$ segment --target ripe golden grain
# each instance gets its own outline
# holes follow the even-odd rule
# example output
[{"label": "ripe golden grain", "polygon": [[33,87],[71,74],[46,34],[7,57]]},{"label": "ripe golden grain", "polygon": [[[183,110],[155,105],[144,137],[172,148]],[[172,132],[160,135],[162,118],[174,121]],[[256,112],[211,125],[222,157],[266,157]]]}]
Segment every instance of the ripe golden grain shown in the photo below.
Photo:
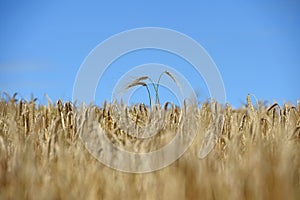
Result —
[{"label": "ripe golden grain", "polygon": [[[8,98],[0,100],[0,199],[110,199],[128,198],[133,199],[237,199],[297,199],[300,194],[300,118],[298,105],[285,104],[281,109],[276,103],[268,107],[264,106],[260,107],[254,106],[249,100],[247,108],[233,109],[229,104],[223,107],[216,102],[204,102],[194,115],[184,119],[191,106],[187,102],[182,109],[169,102],[162,106],[157,105],[151,109],[142,103],[129,107],[107,102],[101,107],[94,106],[95,120],[99,126],[106,130],[107,137],[119,147],[129,151],[146,153],[157,150],[170,142],[174,136],[175,127],[179,129],[191,120],[197,122],[189,125],[189,129],[197,130],[197,135],[193,143],[182,157],[169,166],[159,171],[143,174],[130,174],[117,171],[99,163],[85,148],[78,136],[85,121],[90,116],[81,108],[77,108],[69,102],[64,103],[60,100],[56,104],[52,104],[49,99],[48,106],[36,105],[34,101],[17,100],[15,95],[14,100]],[[131,131],[140,133],[153,123],[163,125],[156,135],[142,139],[134,136]],[[214,141],[210,152],[198,153],[207,135],[209,142]],[[125,124],[129,127],[121,126],[121,120]],[[84,118],[78,120],[79,116]]]}]

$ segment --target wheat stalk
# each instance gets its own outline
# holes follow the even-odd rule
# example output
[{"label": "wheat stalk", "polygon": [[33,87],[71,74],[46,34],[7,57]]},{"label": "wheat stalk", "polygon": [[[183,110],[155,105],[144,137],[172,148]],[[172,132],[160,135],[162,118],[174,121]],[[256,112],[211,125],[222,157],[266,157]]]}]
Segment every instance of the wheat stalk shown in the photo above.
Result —
[{"label": "wheat stalk", "polygon": [[158,91],[159,89],[161,79],[164,74],[165,74],[171,78],[176,84],[179,88],[180,86],[180,85],[176,78],[175,77],[172,73],[166,70],[167,71],[163,71],[160,75],[158,81],[156,85],[156,90],[155,88],[156,94],[156,103],[160,104],[159,95]]},{"label": "wheat stalk", "polygon": [[150,107],[152,107],[151,98],[150,90],[145,82],[142,81],[146,80],[149,80],[152,85],[154,90],[155,90],[155,94],[156,98],[155,102],[160,105],[159,92],[159,88],[161,79],[164,74],[165,74],[171,78],[176,84],[179,88],[181,86],[175,77],[171,72],[167,71],[163,71],[160,75],[158,79],[158,82],[155,84],[150,77],[146,76],[142,76],[137,78],[133,81],[127,85],[126,89],[128,89],[137,86],[143,86],[147,88],[147,90],[149,98],[150,103]]},{"label": "wheat stalk", "polygon": [[136,86],[142,86],[146,88],[148,93],[149,103],[150,101],[150,108],[152,105],[151,96],[150,91],[147,84],[145,82],[141,82],[139,77],[138,79],[137,79],[131,83],[127,85],[126,89],[129,89]]}]

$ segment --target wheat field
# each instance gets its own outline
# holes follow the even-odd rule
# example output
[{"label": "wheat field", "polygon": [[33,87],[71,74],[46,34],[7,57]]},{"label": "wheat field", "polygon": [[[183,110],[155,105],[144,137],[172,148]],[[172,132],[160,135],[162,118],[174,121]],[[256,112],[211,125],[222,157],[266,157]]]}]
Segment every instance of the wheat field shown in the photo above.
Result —
[{"label": "wheat field", "polygon": [[[14,96],[0,99],[0,199],[263,199],[300,199],[300,105],[285,104],[281,106],[277,104],[265,105],[258,102],[252,104],[250,96],[247,96],[247,104],[239,109],[234,109],[229,105],[220,105],[215,101],[204,102],[199,106],[186,103],[181,108],[169,102],[163,105],[158,104],[150,108],[142,104],[129,106],[115,102],[110,103],[106,102],[101,106],[75,106],[70,102],[63,102],[59,100],[54,103],[49,100],[48,105],[38,105],[34,98],[30,101],[18,100]],[[89,135],[82,126],[81,121],[87,122],[91,121],[106,134],[107,138],[115,145],[130,151],[147,152],[160,148],[169,142],[179,128],[184,136],[189,130],[196,132],[196,136],[187,150],[180,158],[170,165],[159,170],[147,173],[128,173],[119,171],[106,166],[97,160],[86,148],[82,138]],[[138,135],[147,132],[149,126],[158,133],[149,139],[140,139]],[[155,130],[155,123],[160,124],[161,129]],[[86,115],[88,109],[93,118]],[[187,112],[190,108],[193,112]]]}]

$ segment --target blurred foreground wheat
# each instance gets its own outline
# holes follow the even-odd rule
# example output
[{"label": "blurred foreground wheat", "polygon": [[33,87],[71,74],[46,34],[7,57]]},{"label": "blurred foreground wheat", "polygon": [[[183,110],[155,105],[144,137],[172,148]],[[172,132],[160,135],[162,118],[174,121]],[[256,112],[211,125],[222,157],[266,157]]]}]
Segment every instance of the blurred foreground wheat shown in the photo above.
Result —
[{"label": "blurred foreground wheat", "polygon": [[[151,173],[139,174],[124,173],[105,166],[90,155],[79,138],[80,130],[77,119],[81,111],[69,102],[58,101],[55,105],[49,101],[48,105],[36,105],[35,100],[27,101],[17,101],[14,96],[7,99],[1,99],[0,104],[0,199],[300,199],[300,104],[296,105],[285,104],[281,107],[276,103],[267,107],[262,104],[252,105],[250,97],[247,97],[247,106],[239,109],[232,109],[230,105],[222,106],[214,102],[206,102],[196,109],[196,114],[191,116],[197,123],[190,129],[197,129],[197,135],[193,143],[181,158],[168,167]],[[98,124],[106,133],[111,142],[128,150],[148,152],[161,147],[164,143],[167,137],[172,137],[170,133],[175,132],[182,120],[184,110],[191,105],[184,105],[183,109],[169,103],[153,106],[153,110],[142,104],[129,106],[118,103],[105,103],[100,107],[93,107]],[[152,140],[139,140],[139,135],[147,124],[153,123],[153,119],[161,119],[154,121],[162,127]]]}]

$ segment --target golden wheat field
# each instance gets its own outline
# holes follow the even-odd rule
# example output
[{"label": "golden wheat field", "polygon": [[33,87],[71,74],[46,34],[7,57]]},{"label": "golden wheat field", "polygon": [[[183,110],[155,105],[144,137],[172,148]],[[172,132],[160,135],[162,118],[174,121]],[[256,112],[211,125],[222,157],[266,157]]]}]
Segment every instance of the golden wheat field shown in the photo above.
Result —
[{"label": "golden wheat field", "polygon": [[[186,103],[181,108],[170,103],[148,107],[143,104],[128,106],[118,102],[105,103],[101,106],[76,107],[70,102],[63,102],[59,100],[54,103],[49,101],[47,105],[38,105],[34,99],[30,101],[18,100],[14,96],[0,100],[0,199],[300,199],[300,105],[285,104],[281,106],[275,103],[267,106],[259,103],[253,103],[247,95],[247,105],[238,109],[234,109],[229,105],[220,105],[215,102],[203,102],[200,106]],[[180,158],[170,165],[159,170],[147,173],[128,173],[119,171],[106,166],[97,160],[86,148],[82,138],[89,137],[89,133],[83,128],[83,124],[91,123],[104,132],[109,140],[115,145],[128,151],[147,152],[160,148],[170,141],[178,129],[183,136],[190,131],[196,131],[196,136],[188,149]],[[152,123],[151,130],[155,130],[156,122],[161,127],[154,136],[140,140],[139,135]],[[143,165],[132,160],[132,164]]]}]

